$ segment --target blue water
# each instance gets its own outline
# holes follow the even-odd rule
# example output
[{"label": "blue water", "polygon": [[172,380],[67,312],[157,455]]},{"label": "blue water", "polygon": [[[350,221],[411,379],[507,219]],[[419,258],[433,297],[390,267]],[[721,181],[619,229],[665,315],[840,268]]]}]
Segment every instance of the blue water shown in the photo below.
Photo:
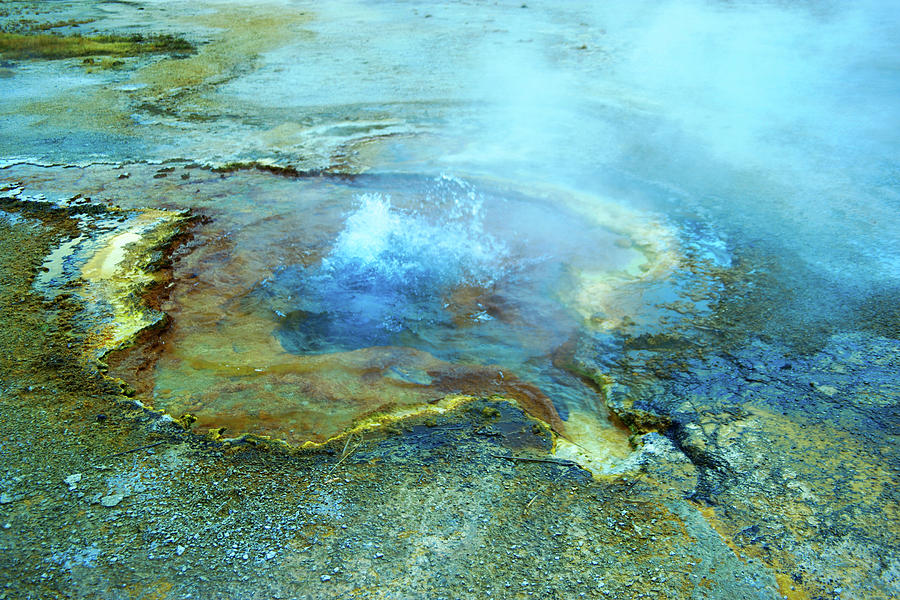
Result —
[{"label": "blue water", "polygon": [[369,193],[358,195],[356,207],[345,216],[343,226],[326,255],[311,264],[285,265],[260,285],[254,294],[257,299],[269,299],[278,322],[276,335],[287,351],[299,354],[322,353],[386,345],[417,347],[449,360],[503,362],[512,354],[522,357],[520,334],[524,331],[559,340],[559,336],[542,330],[542,323],[568,321],[567,331],[576,326],[547,284],[560,284],[564,273],[558,258],[547,255],[522,257],[522,245],[486,232],[483,211],[484,197],[470,184],[444,175],[428,183],[412,206],[395,206],[388,194]]}]

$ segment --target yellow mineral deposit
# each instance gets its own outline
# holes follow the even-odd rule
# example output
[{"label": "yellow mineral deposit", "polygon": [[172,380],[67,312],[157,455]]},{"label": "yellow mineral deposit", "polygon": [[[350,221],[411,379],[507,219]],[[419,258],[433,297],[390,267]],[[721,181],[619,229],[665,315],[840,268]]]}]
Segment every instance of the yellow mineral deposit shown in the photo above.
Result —
[{"label": "yellow mineral deposit", "polygon": [[[113,236],[102,250],[94,255],[82,269],[82,277],[89,281],[99,281],[111,279],[117,275],[120,265],[126,254],[127,246],[141,240],[143,236],[137,230],[142,229],[142,224],[138,223],[131,230]],[[144,214],[138,220],[145,221]]]},{"label": "yellow mineral deposit", "polygon": [[147,87],[140,88],[142,95],[146,94],[147,98],[161,101],[175,93],[181,101],[186,95],[204,91],[201,86],[216,84],[232,76],[235,70],[254,60],[261,53],[277,47],[287,39],[300,35],[299,26],[309,20],[309,14],[281,5],[278,10],[264,10],[262,6],[251,9],[244,7],[222,7],[217,10],[197,15],[189,19],[196,25],[207,27],[211,34],[209,41],[199,47],[195,55],[173,61],[163,61],[151,64],[135,73],[133,82]]},{"label": "yellow mineral deposit", "polygon": [[556,438],[553,455],[561,459],[568,459],[591,471],[595,476],[603,474],[627,457],[631,450],[629,439],[630,432],[625,428],[598,417],[598,412],[602,415],[604,411],[595,412],[579,411],[570,411],[566,424],[566,436]]},{"label": "yellow mineral deposit", "polygon": [[[673,235],[668,229],[656,221],[631,215],[631,219],[616,221],[617,230],[631,242],[632,261],[613,272],[600,269],[584,269],[579,272],[576,285],[569,300],[571,306],[593,326],[605,330],[614,330],[626,323],[637,310],[631,292],[639,282],[663,280],[677,268],[681,260]],[[604,315],[599,322],[592,317],[598,314]]]},{"label": "yellow mineral deposit", "polygon": [[187,217],[185,213],[151,209],[147,209],[140,212],[128,222],[124,231],[116,230],[99,241],[99,248],[87,261],[81,269],[81,278],[85,283],[80,292],[84,299],[111,314],[87,337],[88,354],[99,357],[130,341],[141,331],[159,321],[164,316],[150,308],[142,301],[141,294],[156,281],[157,276],[150,267],[152,249],[163,245],[177,233],[178,227]]}]

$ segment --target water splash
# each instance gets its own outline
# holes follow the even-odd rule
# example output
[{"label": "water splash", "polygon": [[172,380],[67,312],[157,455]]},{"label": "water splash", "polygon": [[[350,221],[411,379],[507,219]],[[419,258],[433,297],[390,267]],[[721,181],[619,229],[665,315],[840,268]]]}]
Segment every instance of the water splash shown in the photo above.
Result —
[{"label": "water splash", "polygon": [[510,252],[505,245],[483,231],[482,199],[470,184],[443,175],[437,182],[436,191],[429,192],[418,209],[405,210],[392,206],[391,196],[374,193],[361,195],[359,207],[346,219],[345,226],[328,256],[323,261],[323,269],[333,276],[343,278],[347,275],[358,277],[373,287],[385,285],[415,294],[433,291],[445,286],[468,285],[488,287],[508,270],[504,263]]},{"label": "water splash", "polygon": [[[344,227],[329,252],[317,264],[282,267],[260,290],[276,305],[290,303],[286,310],[274,308],[281,320],[278,335],[283,347],[293,353],[316,353],[383,345],[412,345],[423,328],[453,327],[459,316],[452,314],[450,297],[461,289],[476,290],[478,296],[515,272],[509,246],[484,232],[483,199],[471,184],[448,176],[440,176],[415,207],[396,207],[388,194],[368,193],[358,197],[358,206],[345,218]],[[471,322],[482,322],[492,318],[483,307],[471,312]]]}]

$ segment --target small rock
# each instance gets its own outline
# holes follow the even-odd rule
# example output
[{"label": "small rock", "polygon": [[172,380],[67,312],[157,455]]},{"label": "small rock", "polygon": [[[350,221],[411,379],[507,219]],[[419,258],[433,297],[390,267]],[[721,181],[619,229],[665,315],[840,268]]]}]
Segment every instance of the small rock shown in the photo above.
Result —
[{"label": "small rock", "polygon": [[830,397],[832,397],[838,393],[838,389],[833,386],[825,385],[815,386],[818,391]]},{"label": "small rock", "polygon": [[68,486],[70,491],[74,491],[77,487],[77,485],[82,479],[82,473],[75,473],[77,474],[72,474],[66,477],[64,481]]},{"label": "small rock", "polygon": [[322,575],[321,577],[321,581],[324,582],[330,581],[331,579],[332,578],[328,575]]},{"label": "small rock", "polygon": [[383,557],[384,556],[383,553],[379,553],[381,552],[374,554],[374,558],[379,559]]},{"label": "small rock", "polygon": [[268,551],[265,556],[265,557],[266,560],[270,560],[276,556],[278,554],[274,551]]},{"label": "small rock", "polygon": [[8,493],[4,492],[5,493],[0,494],[0,504],[7,504],[12,502],[16,499],[13,496]]},{"label": "small rock", "polygon": [[182,545],[178,545],[175,552],[177,556],[180,556],[185,552],[186,548]]},{"label": "small rock", "polygon": [[100,502],[103,506],[107,507],[111,507],[115,506],[120,503],[124,496],[123,494],[119,493],[115,493],[108,495],[101,498]]}]

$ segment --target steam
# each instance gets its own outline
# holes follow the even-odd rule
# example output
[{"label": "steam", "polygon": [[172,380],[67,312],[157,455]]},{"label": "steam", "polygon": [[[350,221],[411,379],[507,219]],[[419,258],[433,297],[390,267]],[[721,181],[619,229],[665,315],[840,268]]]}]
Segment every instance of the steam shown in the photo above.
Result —
[{"label": "steam", "polygon": [[545,33],[531,22],[512,18],[510,40],[499,53],[495,46],[484,50],[484,62],[477,78],[491,109],[485,111],[471,154],[454,158],[483,166],[603,192],[615,178],[642,181],[664,190],[653,203],[677,202],[741,230],[741,236],[775,239],[807,265],[830,277],[861,283],[900,279],[900,195],[897,190],[900,150],[900,4],[888,1],[728,2],[683,0],[667,2],[598,3],[590,14],[551,8],[549,19],[568,23],[562,35]]},{"label": "steam", "polygon": [[883,127],[900,117],[895,92],[899,89],[894,70],[898,65],[896,29],[898,4],[865,2],[841,6],[826,2],[800,3],[743,3],[680,2],[666,4],[650,12],[645,8],[640,22],[622,23],[635,28],[633,47],[616,67],[616,76],[639,93],[669,120],[702,139],[715,157],[731,163],[773,167],[772,151],[782,166],[781,171],[807,170],[810,151],[819,159],[829,157],[845,162],[855,157],[841,150],[848,147],[875,150],[881,145],[898,141],[896,132]]}]

